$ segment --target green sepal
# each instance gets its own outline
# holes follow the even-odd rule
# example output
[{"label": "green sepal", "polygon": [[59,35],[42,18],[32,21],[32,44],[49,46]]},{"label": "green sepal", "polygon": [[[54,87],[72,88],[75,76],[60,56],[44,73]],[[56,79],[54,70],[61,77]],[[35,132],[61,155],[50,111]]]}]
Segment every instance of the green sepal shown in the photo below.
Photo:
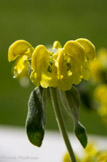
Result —
[{"label": "green sepal", "polygon": [[28,138],[33,145],[40,147],[42,143],[42,141],[44,137],[44,131],[45,133],[44,129],[46,121],[45,114],[45,100],[46,102],[44,91],[46,90],[40,87],[38,87],[34,89],[31,93],[28,103],[28,112],[26,122],[26,130]]},{"label": "green sepal", "polygon": [[60,99],[61,102],[68,114],[73,118],[74,123],[75,125],[78,121],[79,117],[79,111],[80,99],[79,94],[77,90],[73,85],[71,90],[63,91],[58,90]]},{"label": "green sepal", "polygon": [[74,131],[75,129],[75,134],[78,139],[84,148],[86,147],[87,143],[88,139],[87,141],[87,136],[85,127],[79,122],[78,121],[77,126],[76,124]]},{"label": "green sepal", "polygon": [[78,139],[84,148],[86,147],[87,143],[87,139],[86,130],[84,126],[83,127],[81,123],[80,125],[79,118],[79,111],[80,99],[78,91],[73,85],[71,90],[69,90],[65,91],[65,92],[58,89],[58,91],[60,102],[64,107],[65,109],[72,118],[74,123],[74,128],[75,134]]}]

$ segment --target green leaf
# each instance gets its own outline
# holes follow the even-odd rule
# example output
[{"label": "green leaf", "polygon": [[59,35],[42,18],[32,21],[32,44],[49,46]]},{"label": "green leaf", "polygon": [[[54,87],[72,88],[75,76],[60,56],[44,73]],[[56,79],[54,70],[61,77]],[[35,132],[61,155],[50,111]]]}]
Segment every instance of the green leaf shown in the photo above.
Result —
[{"label": "green leaf", "polygon": [[63,92],[65,91],[60,91],[59,89],[59,94],[61,102],[64,107],[70,116],[72,116],[74,123],[75,125],[78,121],[79,117],[79,109],[80,99],[79,94],[77,90],[73,85],[72,88],[73,89]]},{"label": "green leaf", "polygon": [[87,138],[86,131],[84,127],[84,126],[81,125],[79,121],[79,111],[80,99],[79,94],[76,88],[73,86],[71,90],[65,91],[65,92],[58,89],[58,91],[60,103],[62,103],[62,104],[68,113],[72,118],[74,122],[74,129],[76,136],[84,148],[85,146],[86,148],[87,142]]},{"label": "green leaf", "polygon": [[28,111],[26,123],[26,130],[28,138],[32,144],[39,147],[41,146],[44,135],[44,129],[46,121],[45,118],[45,99],[44,88],[43,90],[40,86],[39,89],[37,86],[37,88],[33,90],[30,96],[28,103]]},{"label": "green leaf", "polygon": [[79,122],[78,123],[75,127],[75,132],[76,136],[84,148],[86,147],[87,143],[87,136],[85,127]]}]

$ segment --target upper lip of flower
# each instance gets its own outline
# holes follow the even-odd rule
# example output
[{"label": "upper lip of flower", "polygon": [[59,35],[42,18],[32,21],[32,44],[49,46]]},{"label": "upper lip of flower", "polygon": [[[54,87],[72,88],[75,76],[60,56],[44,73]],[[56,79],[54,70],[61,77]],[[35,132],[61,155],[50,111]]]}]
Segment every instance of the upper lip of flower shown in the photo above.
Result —
[{"label": "upper lip of flower", "polygon": [[16,59],[17,59],[16,64],[14,68],[14,78],[15,78],[19,76],[20,76],[21,73],[26,74],[27,71],[28,73],[29,65],[29,60],[31,57],[32,53],[34,49],[31,45],[31,44],[26,41],[22,40],[17,40],[19,41],[15,41],[10,47],[8,53],[8,58],[9,62],[14,61]]},{"label": "upper lip of flower", "polygon": [[17,57],[21,56],[26,55],[29,57],[31,57],[31,53],[32,53],[34,49],[30,43],[26,41],[22,40],[17,40],[19,41],[15,41],[9,48],[8,53],[8,58],[9,62],[14,61]]}]

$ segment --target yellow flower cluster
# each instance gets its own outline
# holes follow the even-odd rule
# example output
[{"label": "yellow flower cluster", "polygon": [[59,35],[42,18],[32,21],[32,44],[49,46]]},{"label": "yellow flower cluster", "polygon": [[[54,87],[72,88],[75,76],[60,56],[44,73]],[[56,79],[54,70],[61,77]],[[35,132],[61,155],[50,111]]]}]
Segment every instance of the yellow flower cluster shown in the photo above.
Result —
[{"label": "yellow flower cluster", "polygon": [[96,90],[95,88],[94,96],[96,100],[99,104],[99,108],[98,111],[104,122],[107,124],[107,84],[102,84],[98,86],[97,86]]},{"label": "yellow flower cluster", "polygon": [[[107,151],[98,151],[93,144],[88,144],[88,145],[85,150],[84,155],[84,156],[85,157],[81,158],[76,157],[77,161],[78,162],[107,162]],[[66,153],[64,157],[63,162],[71,162],[70,158],[68,153]]]},{"label": "yellow flower cluster", "polygon": [[97,56],[95,60],[91,62],[90,63],[89,68],[90,66],[91,76],[93,81],[96,82],[106,82],[107,84],[107,49],[100,49],[97,54]]},{"label": "yellow flower cluster", "polygon": [[101,116],[103,121],[104,121],[106,125],[107,123],[107,49],[103,49],[105,48],[101,49],[97,52],[97,56],[95,60],[91,62],[90,62],[89,66],[91,73],[91,79],[95,85],[97,85],[95,89],[94,90],[94,99],[99,103],[98,106],[98,112],[100,116]]},{"label": "yellow flower cluster", "polygon": [[56,40],[53,44],[53,48],[49,49],[48,49],[43,45],[39,45],[35,48],[33,48],[31,44],[26,41],[22,40],[19,40],[15,42],[10,46],[8,54],[8,60],[11,61],[17,59],[16,66],[15,64],[14,71],[14,76],[17,77],[24,74],[29,73],[31,81],[37,86],[42,86],[43,88],[52,87],[58,87],[63,91],[71,89],[73,83],[74,84],[78,84],[80,83],[82,79],[88,79],[89,77],[89,71],[88,66],[89,60],[90,60],[94,59],[95,55],[95,47],[89,40],[81,38],[80,39],[68,41],[65,44],[63,48],[62,48],[60,43]]}]

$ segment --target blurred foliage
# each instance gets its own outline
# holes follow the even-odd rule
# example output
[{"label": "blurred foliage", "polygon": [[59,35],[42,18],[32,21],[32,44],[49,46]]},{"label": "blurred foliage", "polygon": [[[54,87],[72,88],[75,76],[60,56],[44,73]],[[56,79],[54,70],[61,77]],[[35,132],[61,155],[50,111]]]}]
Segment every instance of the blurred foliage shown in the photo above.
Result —
[{"label": "blurred foliage", "polygon": [[103,48],[97,51],[96,59],[94,61],[90,62],[89,67],[91,72],[91,76],[88,82],[81,82],[83,83],[78,86],[79,93],[80,91],[82,101],[82,105],[87,109],[94,110],[100,115],[101,119],[104,123],[107,128],[107,49]]},{"label": "blurred foliage", "polygon": [[[0,124],[13,125],[17,125],[24,126],[27,112],[27,103],[30,93],[35,86],[31,85],[27,88],[22,88],[19,84],[19,82],[14,80],[10,71],[12,71],[12,64],[9,64],[7,60],[7,53],[9,45],[15,41],[19,39],[23,39],[28,41],[34,46],[41,44],[49,45],[53,43],[54,40],[59,40],[63,45],[67,40],[74,39],[81,37],[87,38],[93,42],[97,49],[101,47],[107,47],[106,41],[107,25],[106,17],[107,19],[107,10],[106,8],[107,4],[107,0],[86,0],[56,0],[52,1],[48,0],[12,0],[0,0],[0,61],[1,59],[0,68]],[[80,121],[86,126],[88,133],[107,134],[107,130],[101,122],[100,118],[93,109],[92,113],[90,110],[81,109],[80,114]],[[51,106],[50,101],[48,101],[47,112],[47,129],[56,129],[57,127],[53,111]],[[68,129],[72,131],[72,122],[67,116],[64,111],[64,115]]]}]

